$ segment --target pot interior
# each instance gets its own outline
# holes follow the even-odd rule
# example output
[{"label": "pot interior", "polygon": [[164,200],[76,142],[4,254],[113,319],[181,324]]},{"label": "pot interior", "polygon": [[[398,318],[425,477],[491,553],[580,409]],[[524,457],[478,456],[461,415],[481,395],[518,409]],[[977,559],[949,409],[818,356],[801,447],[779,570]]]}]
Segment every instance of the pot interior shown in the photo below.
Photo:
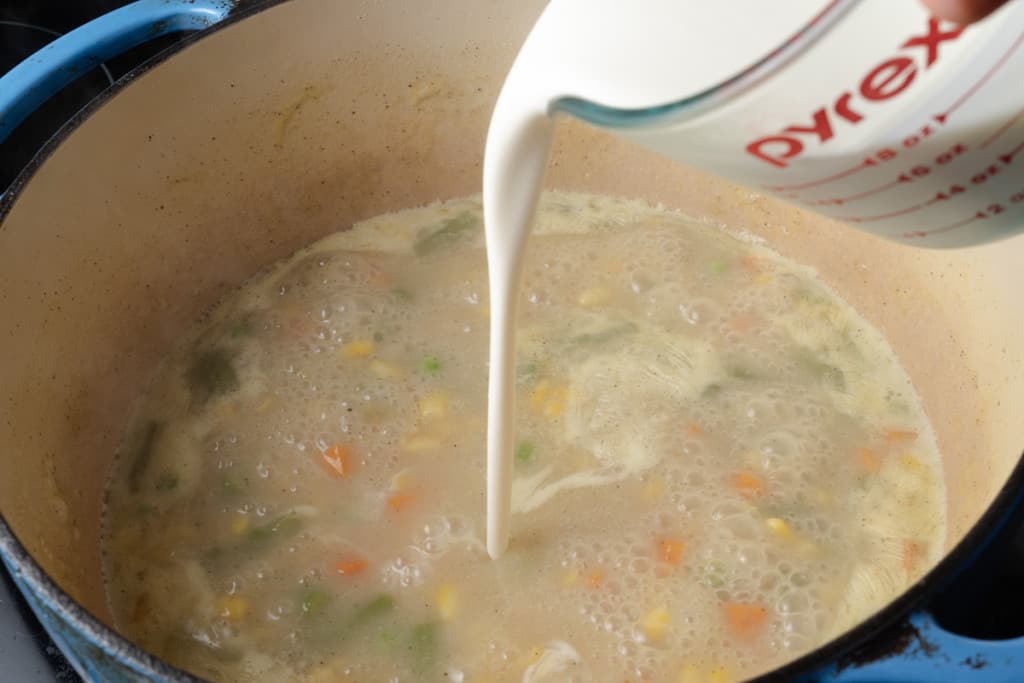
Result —
[{"label": "pot interior", "polygon": [[[484,133],[501,80],[543,3],[439,2],[336,3],[331,0],[292,0],[216,32],[147,72],[82,123],[35,171],[0,224],[0,319],[7,321],[0,385],[5,418],[0,425],[0,511],[22,543],[63,589],[102,620],[110,622],[100,574],[99,525],[105,479],[134,400],[173,340],[231,287],[308,242],[378,213],[479,192]],[[988,505],[1018,460],[1023,442],[1018,414],[1024,392],[1024,315],[1017,264],[1024,261],[1024,239],[962,251],[923,251],[890,244],[659,157],[575,122],[561,122],[547,183],[550,187],[641,198],[674,207],[708,222],[758,234],[781,253],[818,268],[823,278],[884,332],[912,377],[937,432],[949,495],[947,549],[962,537]]]}]

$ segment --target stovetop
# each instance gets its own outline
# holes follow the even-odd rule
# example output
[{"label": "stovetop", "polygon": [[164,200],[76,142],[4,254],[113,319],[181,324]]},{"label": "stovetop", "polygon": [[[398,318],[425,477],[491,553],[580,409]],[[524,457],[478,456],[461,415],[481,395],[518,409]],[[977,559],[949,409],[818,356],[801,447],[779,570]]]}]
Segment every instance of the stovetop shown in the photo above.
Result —
[{"label": "stovetop", "polygon": [[[1024,531],[1024,526],[1001,547],[992,552],[932,605],[933,612],[943,626],[963,635],[995,639],[1024,635]],[[0,194],[42,146],[61,126],[94,97],[131,69],[175,42],[180,36],[172,35],[144,45],[114,59],[82,77],[35,112],[0,147]],[[49,639],[4,571],[0,569],[0,678],[21,683],[65,682],[76,683],[80,680]],[[0,74],[4,73],[56,37],[95,17],[128,3],[123,0],[0,0]]]}]

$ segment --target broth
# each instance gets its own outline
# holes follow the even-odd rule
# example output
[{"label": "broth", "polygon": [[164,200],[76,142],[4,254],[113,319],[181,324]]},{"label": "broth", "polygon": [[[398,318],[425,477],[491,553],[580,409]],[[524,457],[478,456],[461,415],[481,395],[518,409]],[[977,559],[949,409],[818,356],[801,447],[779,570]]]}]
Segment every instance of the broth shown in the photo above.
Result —
[{"label": "broth", "polygon": [[913,388],[884,339],[808,270],[757,244],[641,202],[555,192],[543,197],[528,257],[520,310],[517,359],[518,411],[512,547],[499,561],[490,560],[483,545],[488,306],[480,204],[472,198],[381,216],[313,244],[244,285],[187,334],[160,368],[137,410],[109,484],[104,547],[108,595],[120,630],[143,647],[198,675],[222,681],[728,681],[761,673],[826,642],[892,600],[939,558],[945,531],[945,495],[934,437]]}]

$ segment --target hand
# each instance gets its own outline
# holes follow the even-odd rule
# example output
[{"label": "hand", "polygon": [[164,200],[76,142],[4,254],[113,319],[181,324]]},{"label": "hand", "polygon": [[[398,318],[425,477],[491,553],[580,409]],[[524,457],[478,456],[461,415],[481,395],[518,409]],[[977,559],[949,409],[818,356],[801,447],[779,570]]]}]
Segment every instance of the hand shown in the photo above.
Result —
[{"label": "hand", "polygon": [[923,4],[937,17],[961,24],[967,24],[975,22],[985,17],[1007,2],[1007,0],[922,0]]}]

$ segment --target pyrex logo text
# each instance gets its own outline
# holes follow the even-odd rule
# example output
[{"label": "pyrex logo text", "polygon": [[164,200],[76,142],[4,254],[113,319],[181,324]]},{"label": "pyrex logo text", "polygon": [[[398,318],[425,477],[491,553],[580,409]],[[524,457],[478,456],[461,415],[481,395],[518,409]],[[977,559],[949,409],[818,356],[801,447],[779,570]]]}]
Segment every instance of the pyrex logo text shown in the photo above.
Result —
[{"label": "pyrex logo text", "polygon": [[[833,123],[840,118],[855,125],[871,113],[861,107],[864,103],[888,100],[905,91],[915,80],[920,70],[928,70],[939,58],[941,43],[957,39],[963,31],[962,27],[949,30],[942,29],[937,19],[929,18],[926,33],[909,38],[899,48],[905,51],[884,61],[873,68],[861,79],[857,91],[862,99],[858,101],[853,93],[848,90],[841,93],[832,105],[819,108],[812,113],[810,124],[790,125],[777,134],[759,138],[746,146],[746,151],[753,156],[778,168],[786,168],[791,160],[799,156],[807,144],[826,143],[835,136]],[[919,64],[912,57],[923,58],[923,64]]]}]

